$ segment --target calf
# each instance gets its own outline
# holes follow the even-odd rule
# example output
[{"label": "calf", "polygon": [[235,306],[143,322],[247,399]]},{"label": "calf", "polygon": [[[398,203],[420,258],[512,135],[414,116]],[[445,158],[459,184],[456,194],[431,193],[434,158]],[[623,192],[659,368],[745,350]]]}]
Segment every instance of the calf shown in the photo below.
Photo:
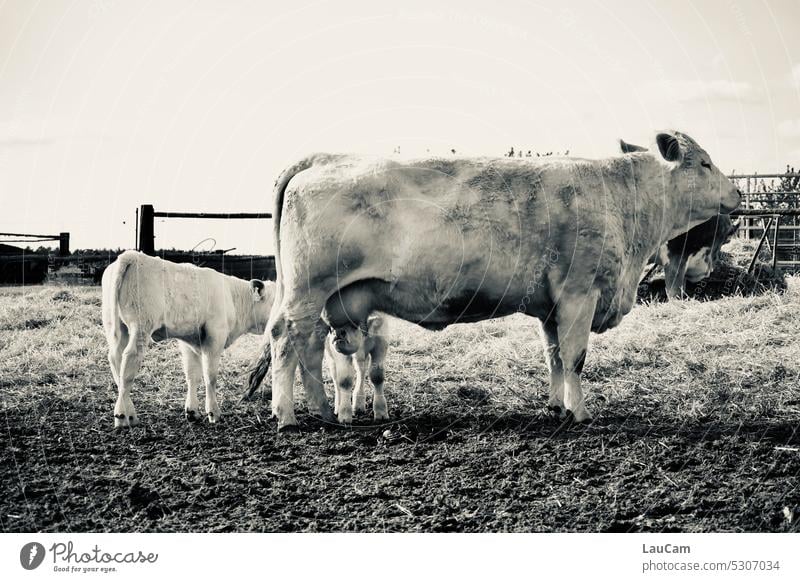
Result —
[{"label": "calf", "polygon": [[257,280],[246,281],[189,264],[176,264],[133,251],[126,251],[105,270],[102,279],[102,318],[109,349],[108,358],[114,380],[118,387],[118,397],[114,412],[115,429],[138,425],[138,419],[130,394],[132,384],[142,362],[146,345],[151,341],[178,339],[187,385],[185,413],[188,420],[199,419],[197,391],[202,379],[206,388],[205,408],[208,420],[214,424],[221,416],[216,397],[217,374],[221,352],[245,333],[263,333],[269,317],[274,297],[274,283]]},{"label": "calf", "polygon": [[335,386],[335,401],[334,410],[340,423],[348,424],[352,422],[353,412],[366,412],[365,379],[368,371],[374,389],[373,400],[373,420],[388,420],[389,416],[384,391],[384,361],[389,346],[386,337],[388,325],[385,319],[379,315],[372,315],[367,318],[366,328],[348,326],[331,331],[325,343],[325,351],[328,358],[329,371]]}]

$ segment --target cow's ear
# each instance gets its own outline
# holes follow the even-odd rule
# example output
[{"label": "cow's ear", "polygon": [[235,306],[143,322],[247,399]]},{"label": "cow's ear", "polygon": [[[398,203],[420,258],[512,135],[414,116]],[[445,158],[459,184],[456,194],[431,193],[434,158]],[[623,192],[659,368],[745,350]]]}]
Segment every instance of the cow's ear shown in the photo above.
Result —
[{"label": "cow's ear", "polygon": [[661,132],[657,134],[656,141],[659,151],[665,160],[671,162],[680,162],[683,157],[681,146],[676,136],[670,133]]},{"label": "cow's ear", "polygon": [[264,283],[260,280],[256,279],[252,279],[250,282],[253,300],[256,302],[263,300],[265,295],[265,288]]},{"label": "cow's ear", "polygon": [[641,152],[648,151],[648,149],[644,147],[633,144],[628,143],[621,139],[619,141],[621,151],[625,154],[637,152]]}]

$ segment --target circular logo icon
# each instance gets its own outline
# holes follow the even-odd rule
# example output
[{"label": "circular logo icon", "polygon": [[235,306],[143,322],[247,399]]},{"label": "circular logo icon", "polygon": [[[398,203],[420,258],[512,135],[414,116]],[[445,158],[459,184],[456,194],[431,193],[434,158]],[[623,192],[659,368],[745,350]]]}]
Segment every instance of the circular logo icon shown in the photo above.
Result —
[{"label": "circular logo icon", "polygon": [[37,542],[29,542],[23,546],[20,552],[20,562],[23,568],[27,570],[33,570],[41,565],[45,557],[45,549],[43,545]]}]

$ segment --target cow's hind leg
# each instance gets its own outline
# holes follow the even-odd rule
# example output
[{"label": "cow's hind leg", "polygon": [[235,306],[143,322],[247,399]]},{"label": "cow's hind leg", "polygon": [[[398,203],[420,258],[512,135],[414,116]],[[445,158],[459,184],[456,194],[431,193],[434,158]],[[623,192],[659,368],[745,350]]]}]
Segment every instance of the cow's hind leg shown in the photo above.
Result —
[{"label": "cow's hind leg", "polygon": [[130,327],[128,341],[124,349],[120,360],[119,375],[118,396],[114,413],[114,424],[115,428],[133,427],[139,424],[138,418],[130,394],[133,383],[141,365],[145,351],[146,339],[136,328]]},{"label": "cow's hind leg", "polygon": [[557,316],[557,325],[559,345],[559,350],[564,372],[564,404],[567,411],[571,412],[575,421],[580,422],[591,420],[591,416],[586,409],[580,379],[586,356],[589,338],[597,300],[597,292],[584,295],[564,296],[559,300]]},{"label": "cow's hind leg", "polygon": [[549,371],[550,376],[549,381],[550,388],[548,404],[548,408],[557,413],[563,417],[567,413],[564,404],[564,371],[561,358],[559,351],[559,345],[558,326],[554,320],[550,319],[541,323],[541,335],[546,361]]},{"label": "cow's hind leg", "polygon": [[184,342],[179,341],[178,344],[181,354],[183,367],[187,385],[187,391],[184,410],[186,419],[192,421],[196,421],[200,419],[199,411],[198,390],[203,382],[203,377],[202,362],[200,354],[195,348]]},{"label": "cow's hind leg", "polygon": [[283,430],[297,425],[294,409],[294,396],[293,392],[295,373],[298,364],[305,353],[308,340],[318,321],[324,304],[324,296],[314,295],[306,290],[302,290],[294,294],[288,294],[282,298],[281,305],[274,309],[268,325],[272,352],[272,367],[273,385],[272,412],[278,421],[278,429]]},{"label": "cow's hind leg", "polygon": [[301,363],[300,372],[305,391],[307,403],[310,412],[318,415],[325,421],[332,422],[334,418],[324,388],[322,377],[322,362],[325,349],[324,345],[328,330],[327,326],[320,320],[309,338]]},{"label": "cow's hind leg", "polygon": [[384,392],[384,364],[385,358],[388,348],[388,342],[382,337],[376,337],[374,340],[374,346],[370,353],[371,359],[369,374],[374,389],[373,400],[373,414],[374,420],[389,420],[388,408]]}]

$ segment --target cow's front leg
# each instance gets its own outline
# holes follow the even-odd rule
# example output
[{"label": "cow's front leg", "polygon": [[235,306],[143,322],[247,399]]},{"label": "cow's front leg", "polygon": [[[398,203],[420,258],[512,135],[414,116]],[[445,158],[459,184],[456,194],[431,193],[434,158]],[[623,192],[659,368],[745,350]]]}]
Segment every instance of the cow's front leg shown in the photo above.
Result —
[{"label": "cow's front leg", "polygon": [[571,412],[575,421],[580,422],[591,420],[591,416],[586,409],[580,379],[586,356],[591,326],[597,300],[597,293],[593,292],[585,295],[562,296],[558,303],[557,314],[559,349],[564,372],[564,404],[566,409]]},{"label": "cow's front leg", "polygon": [[387,403],[384,392],[384,364],[385,358],[388,348],[388,343],[384,338],[379,336],[374,339],[375,344],[371,352],[370,375],[370,381],[372,382],[374,391],[373,396],[373,416],[374,420],[388,420],[389,418]]},{"label": "cow's front leg", "polygon": [[548,403],[548,408],[557,413],[563,418],[566,414],[566,409],[564,403],[564,372],[561,357],[559,351],[559,346],[558,327],[556,322],[551,319],[545,322],[541,322],[541,335],[546,361],[549,371],[550,377],[549,379],[550,391]]},{"label": "cow's front leg", "polygon": [[178,344],[182,359],[182,363],[187,384],[187,391],[184,410],[186,419],[192,421],[200,420],[199,410],[198,390],[203,381],[203,373],[201,357],[197,350],[185,342],[179,341]]},{"label": "cow's front leg", "polygon": [[219,421],[221,417],[221,411],[217,399],[217,384],[219,363],[222,352],[224,348],[224,343],[217,341],[210,337],[201,349],[202,355],[202,365],[203,377],[206,389],[205,396],[205,405],[207,417],[210,423],[215,423]]},{"label": "cow's front leg", "polygon": [[355,370],[355,383],[353,391],[353,407],[355,413],[364,413],[366,410],[366,398],[365,381],[367,373],[367,356],[360,350],[352,356],[353,363]]},{"label": "cow's front leg", "polygon": [[315,328],[308,341],[301,363],[301,377],[304,387],[309,411],[314,414],[318,414],[325,421],[332,422],[334,418],[324,388],[322,377],[322,362],[325,349],[325,340],[328,330],[327,326],[320,322]]}]

